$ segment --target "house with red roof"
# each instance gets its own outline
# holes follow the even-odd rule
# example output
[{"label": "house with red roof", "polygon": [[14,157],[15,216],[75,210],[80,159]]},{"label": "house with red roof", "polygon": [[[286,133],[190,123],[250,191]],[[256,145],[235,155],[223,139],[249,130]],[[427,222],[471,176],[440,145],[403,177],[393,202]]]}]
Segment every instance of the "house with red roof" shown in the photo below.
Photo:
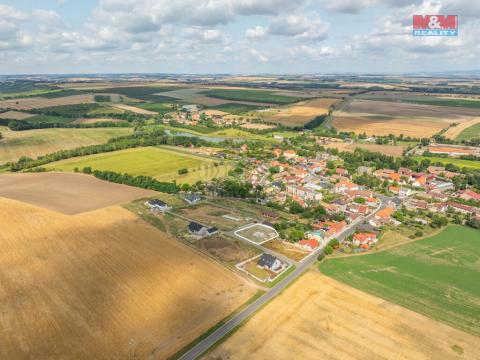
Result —
[{"label": "house with red roof", "polygon": [[480,201],[480,194],[472,190],[468,189],[464,190],[459,192],[459,197],[465,200],[470,201],[468,200]]},{"label": "house with red roof", "polygon": [[319,247],[319,243],[316,239],[312,238],[310,239],[306,239],[300,240],[297,244],[303,248],[309,250],[309,251],[313,251]]},{"label": "house with red roof", "polygon": [[365,244],[367,248],[378,241],[377,236],[375,233],[371,233],[363,232],[362,233],[358,233],[354,234],[352,240],[352,244],[355,246],[365,246]]}]

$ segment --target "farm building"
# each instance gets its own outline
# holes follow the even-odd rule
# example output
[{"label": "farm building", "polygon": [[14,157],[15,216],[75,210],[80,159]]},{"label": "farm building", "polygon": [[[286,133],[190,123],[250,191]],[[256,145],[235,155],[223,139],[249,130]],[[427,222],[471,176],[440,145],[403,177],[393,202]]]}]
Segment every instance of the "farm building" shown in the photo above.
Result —
[{"label": "farm building", "polygon": [[148,200],[145,204],[147,206],[152,210],[154,211],[158,211],[165,212],[171,210],[171,206],[170,208],[166,203],[161,200],[157,199],[150,199],[152,200]]},{"label": "farm building", "polygon": [[274,256],[269,254],[263,253],[260,257],[257,263],[257,266],[261,268],[267,269],[276,272],[274,271],[278,271],[281,269],[282,265],[281,261]]}]

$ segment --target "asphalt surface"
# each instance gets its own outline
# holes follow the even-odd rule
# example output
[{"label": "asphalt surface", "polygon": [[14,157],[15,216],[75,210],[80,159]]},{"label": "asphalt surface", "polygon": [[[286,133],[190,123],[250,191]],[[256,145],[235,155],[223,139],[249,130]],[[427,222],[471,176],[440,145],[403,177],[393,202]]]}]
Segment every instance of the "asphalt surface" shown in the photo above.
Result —
[{"label": "asphalt surface", "polygon": [[[258,310],[279,294],[290,284],[295,280],[315,262],[318,256],[323,250],[323,248],[319,248],[308,258],[303,262],[291,273],[274,286],[267,292],[252,303],[217,329],[207,337],[199,342],[179,358],[181,360],[191,360],[196,359],[206,352],[214,345],[246,320]],[[381,209],[387,206],[389,198],[383,196],[379,196],[381,203],[375,212],[364,218],[359,222],[354,222],[336,237],[339,241],[343,241],[347,237],[353,234],[357,225],[362,222],[370,220]]]}]

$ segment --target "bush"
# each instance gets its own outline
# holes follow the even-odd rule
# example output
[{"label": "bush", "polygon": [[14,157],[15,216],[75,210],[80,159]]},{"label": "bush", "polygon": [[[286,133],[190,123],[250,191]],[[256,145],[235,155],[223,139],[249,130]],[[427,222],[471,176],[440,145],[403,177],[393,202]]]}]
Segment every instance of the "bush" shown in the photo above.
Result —
[{"label": "bush", "polygon": [[318,261],[322,261],[325,257],[325,255],[322,251],[322,253],[320,253],[317,259]]},{"label": "bush", "polygon": [[331,245],[327,245],[324,250],[324,254],[327,255],[331,255],[333,253],[333,249]]},{"label": "bush", "polygon": [[183,169],[179,169],[178,172],[179,175],[183,175],[188,173],[188,169],[186,168],[181,168]]},{"label": "bush", "polygon": [[414,235],[416,236],[414,237],[419,237],[423,236],[423,232],[419,230],[417,230]]}]

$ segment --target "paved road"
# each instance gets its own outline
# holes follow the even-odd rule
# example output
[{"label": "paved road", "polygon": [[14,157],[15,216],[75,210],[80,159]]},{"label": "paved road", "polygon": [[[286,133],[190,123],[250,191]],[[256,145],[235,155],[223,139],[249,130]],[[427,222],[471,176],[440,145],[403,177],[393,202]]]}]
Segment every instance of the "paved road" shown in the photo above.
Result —
[{"label": "paved road", "polygon": [[[306,260],[302,263],[291,273],[267,292],[236,315],[207,337],[198,343],[188,351],[182,355],[179,359],[184,360],[191,360],[196,359],[206,352],[210,348],[247,319],[258,310],[272,299],[278,295],[292,282],[296,279],[309,267],[316,261],[318,256],[324,249],[320,248]],[[353,223],[337,236],[337,240],[341,241],[350,235],[354,233],[357,223]],[[381,203],[377,211],[387,206],[389,199],[386,197],[380,196]],[[361,221],[368,221],[373,218],[376,212],[374,212]]]}]

